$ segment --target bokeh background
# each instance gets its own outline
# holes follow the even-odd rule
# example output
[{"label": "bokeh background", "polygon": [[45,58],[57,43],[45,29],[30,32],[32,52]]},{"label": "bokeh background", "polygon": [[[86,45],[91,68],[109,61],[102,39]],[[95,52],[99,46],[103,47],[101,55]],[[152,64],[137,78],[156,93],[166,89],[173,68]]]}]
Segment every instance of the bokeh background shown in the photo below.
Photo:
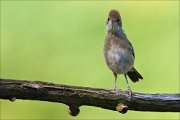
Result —
[{"label": "bokeh background", "polygon": [[[118,9],[121,14],[123,22],[123,28],[134,47],[136,57],[135,66],[145,79],[135,84],[130,81],[130,85],[133,91],[145,93],[179,93],[179,1],[118,1],[112,2],[104,1],[100,2],[94,1],[11,1],[1,1],[1,62],[0,66],[1,70],[1,78],[8,78],[34,80],[39,80],[56,83],[79,86],[84,86],[98,88],[113,88],[113,74],[106,66],[103,55],[103,48],[106,31],[106,22],[108,11],[112,9]],[[70,116],[67,112],[67,107],[63,104],[57,103],[23,100],[18,100],[13,103],[7,100],[0,100],[1,104],[1,119],[179,119],[179,113],[140,112],[130,111],[124,115],[116,112],[95,107],[82,106],[80,114],[76,117]],[[126,85],[123,76],[119,76],[117,86],[122,89],[126,89]]]}]

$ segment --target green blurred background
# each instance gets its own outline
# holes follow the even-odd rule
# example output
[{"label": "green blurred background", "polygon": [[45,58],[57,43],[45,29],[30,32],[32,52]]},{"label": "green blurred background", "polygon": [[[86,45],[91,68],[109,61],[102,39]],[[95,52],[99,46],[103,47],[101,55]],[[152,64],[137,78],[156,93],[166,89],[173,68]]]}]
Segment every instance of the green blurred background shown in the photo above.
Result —
[{"label": "green blurred background", "polygon": [[[113,75],[106,65],[103,56],[103,47],[106,30],[106,22],[108,11],[115,8],[119,10],[121,14],[123,22],[123,27],[129,39],[132,43],[134,47],[136,57],[135,66],[145,79],[135,84],[130,81],[130,85],[133,91],[145,93],[179,93],[179,1],[163,1],[159,2],[155,1],[133,1],[110,2],[106,1],[101,2],[93,1],[37,1],[1,1],[1,78],[8,78],[34,80],[42,80],[47,82],[51,82],[70,85],[83,86],[98,88],[113,88]],[[1,119],[106,119],[179,119],[179,113],[140,112],[130,111],[124,115],[116,112],[95,107],[82,106],[80,114],[76,117],[71,117],[67,112],[67,108],[64,104],[58,103],[42,102],[38,101],[18,100],[13,103],[7,100],[1,100]],[[118,88],[126,89],[126,85],[123,76],[119,76],[117,84]]]}]

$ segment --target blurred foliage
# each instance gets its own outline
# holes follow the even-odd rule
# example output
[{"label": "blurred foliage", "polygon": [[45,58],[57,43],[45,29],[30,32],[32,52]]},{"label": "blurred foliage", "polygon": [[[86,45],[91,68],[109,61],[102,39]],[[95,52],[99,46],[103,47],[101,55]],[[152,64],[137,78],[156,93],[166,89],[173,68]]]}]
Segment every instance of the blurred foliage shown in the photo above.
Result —
[{"label": "blurred foliage", "polygon": [[[96,1],[16,1],[1,1],[1,78],[27,79],[32,80],[39,80],[70,85],[83,86],[102,88],[113,88],[113,75],[106,65],[103,56],[103,47],[106,30],[106,22],[108,11],[113,8],[120,10],[123,22],[123,28],[134,47],[136,57],[135,66],[145,79],[135,84],[130,82],[131,87],[133,91],[145,93],[179,93],[179,1],[130,1],[112,2],[104,1],[100,2]],[[56,103],[33,101],[18,100],[12,103],[6,100],[1,100],[1,119],[106,119],[179,119],[179,113],[140,112],[130,111],[125,115],[115,112],[94,107],[82,106],[80,114],[76,117],[72,117],[67,114],[67,106],[60,103]],[[125,79],[119,75],[117,86],[122,89],[126,88]]]}]

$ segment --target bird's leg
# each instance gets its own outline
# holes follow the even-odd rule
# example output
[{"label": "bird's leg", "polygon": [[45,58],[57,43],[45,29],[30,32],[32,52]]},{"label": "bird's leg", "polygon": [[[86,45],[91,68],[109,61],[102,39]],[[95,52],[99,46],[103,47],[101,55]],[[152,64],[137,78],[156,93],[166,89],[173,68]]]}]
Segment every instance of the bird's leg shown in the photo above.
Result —
[{"label": "bird's leg", "polygon": [[125,73],[124,76],[126,80],[127,88],[126,92],[131,96],[132,95],[132,91],[130,87],[127,79],[127,75]]},{"label": "bird's leg", "polygon": [[113,72],[114,76],[114,91],[113,92],[117,93],[118,91],[117,87],[116,87],[117,75],[117,74]]}]

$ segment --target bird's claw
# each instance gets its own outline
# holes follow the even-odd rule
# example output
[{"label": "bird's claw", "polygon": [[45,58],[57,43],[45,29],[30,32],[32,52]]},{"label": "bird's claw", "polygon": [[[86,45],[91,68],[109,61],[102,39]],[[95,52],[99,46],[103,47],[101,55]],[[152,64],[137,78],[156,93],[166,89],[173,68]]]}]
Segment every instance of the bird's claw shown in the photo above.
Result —
[{"label": "bird's claw", "polygon": [[115,87],[112,92],[116,94],[122,90],[120,89],[118,89]]},{"label": "bird's claw", "polygon": [[128,86],[126,91],[125,92],[130,96],[132,96],[133,93],[130,87]]}]

